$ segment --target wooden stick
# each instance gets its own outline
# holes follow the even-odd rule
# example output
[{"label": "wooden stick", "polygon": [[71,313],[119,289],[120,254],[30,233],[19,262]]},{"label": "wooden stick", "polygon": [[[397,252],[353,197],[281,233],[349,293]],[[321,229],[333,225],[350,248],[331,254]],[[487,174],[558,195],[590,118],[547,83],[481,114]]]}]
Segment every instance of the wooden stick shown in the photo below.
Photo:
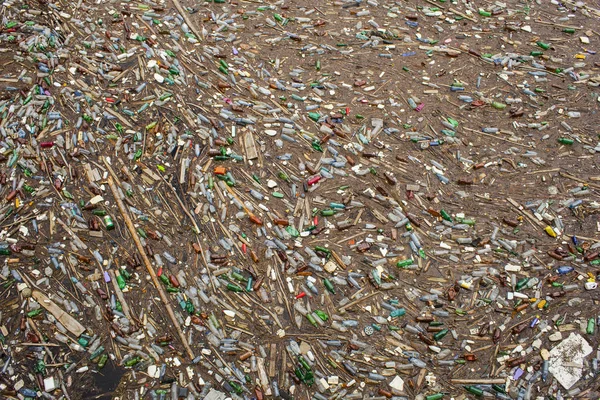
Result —
[{"label": "wooden stick", "polygon": [[464,127],[462,128],[466,130],[480,135],[481,135],[490,137],[495,139],[498,140],[504,141],[515,145],[527,148],[532,148],[532,146],[509,140],[495,135],[482,132],[470,128]]},{"label": "wooden stick", "polygon": [[506,383],[506,379],[497,378],[493,379],[485,379],[481,378],[483,379],[451,379],[451,382],[457,384],[502,384]]},{"label": "wooden stick", "polygon": [[[28,317],[28,322],[30,326],[40,340],[44,340],[42,335],[33,319]],[[57,346],[54,344],[49,344],[42,342],[43,343],[38,343],[38,347],[40,345],[44,346],[44,347],[46,351],[49,355],[53,363],[56,362],[54,355],[50,350],[48,347],[51,346]]]},{"label": "wooden stick", "polygon": [[[38,347],[42,346],[47,347],[58,347],[62,346],[61,344],[47,343],[44,342],[40,343],[31,343],[28,342],[24,343],[19,343],[19,346],[34,346]],[[51,365],[47,365],[45,366],[49,366]]]},{"label": "wooden stick", "polygon": [[347,267],[346,265],[336,252],[333,250],[331,250],[331,253],[336,262],[341,268],[345,270]]},{"label": "wooden stick", "polygon": [[566,172],[562,171],[558,173],[560,174],[559,175],[566,178],[574,180],[578,182],[583,183],[590,187],[597,188],[595,189],[600,189],[600,185],[587,182],[587,180],[574,176]]},{"label": "wooden stick", "polygon": [[579,27],[570,25],[566,25],[552,22],[539,20],[535,20],[537,21],[533,21],[536,23],[558,27],[574,29],[581,30],[582,28],[583,27]]},{"label": "wooden stick", "polygon": [[348,308],[353,306],[378,294],[380,293],[378,292],[374,292],[372,293],[352,302],[349,303],[343,306],[338,308],[338,311],[341,312]]},{"label": "wooden stick", "polygon": [[183,211],[188,217],[191,221],[194,226],[196,235],[200,233],[200,229],[196,223],[195,219],[193,217],[182,201],[174,187],[165,178],[161,176],[161,177],[163,181],[171,190],[174,194],[179,204]]},{"label": "wooden stick", "polygon": [[459,11],[454,9],[455,8],[450,8],[449,11],[453,13],[469,20],[473,22],[478,22],[477,19],[476,19],[465,14]]},{"label": "wooden stick", "polygon": [[156,275],[139,239],[134,225],[126,210],[122,200],[119,196],[119,193],[112,176],[108,177],[108,184],[113,194],[120,212],[135,243],[139,253],[155,286],[171,320],[190,359],[194,359],[194,354],[188,343],[186,338],[175,316],[174,312],[162,287]]},{"label": "wooden stick", "polygon": [[121,303],[122,308],[123,312],[128,319],[132,320],[128,303],[126,302],[122,292],[119,287],[116,278],[114,271],[110,270],[108,272],[110,275],[114,290],[118,299]]},{"label": "wooden stick", "polygon": [[190,29],[196,36],[199,41],[203,40],[201,33],[196,26],[190,19],[178,0],[173,0],[173,3]]}]

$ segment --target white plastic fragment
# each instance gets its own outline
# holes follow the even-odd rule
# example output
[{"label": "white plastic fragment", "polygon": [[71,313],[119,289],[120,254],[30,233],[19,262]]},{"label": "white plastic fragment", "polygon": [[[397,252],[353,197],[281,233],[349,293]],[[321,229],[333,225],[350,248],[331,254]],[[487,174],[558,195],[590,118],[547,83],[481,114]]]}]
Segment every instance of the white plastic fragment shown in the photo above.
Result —
[{"label": "white plastic fragment", "polygon": [[550,351],[549,360],[549,371],[566,390],[569,390],[582,376],[584,361],[585,357],[592,353],[592,348],[586,340],[580,335],[572,332],[569,337],[560,343]]},{"label": "white plastic fragment", "polygon": [[44,391],[46,392],[50,392],[54,391],[57,387],[57,384],[55,378],[51,376],[44,379]]},{"label": "white plastic fragment", "polygon": [[157,365],[149,365],[147,369],[147,374],[152,378],[159,378],[160,374],[160,370]]},{"label": "white plastic fragment", "polygon": [[216,389],[211,389],[208,393],[204,399],[205,400],[225,400],[228,398],[226,394],[220,391],[214,390]]},{"label": "white plastic fragment", "polygon": [[404,387],[404,381],[400,376],[396,376],[390,383],[390,387],[400,392],[402,392]]}]

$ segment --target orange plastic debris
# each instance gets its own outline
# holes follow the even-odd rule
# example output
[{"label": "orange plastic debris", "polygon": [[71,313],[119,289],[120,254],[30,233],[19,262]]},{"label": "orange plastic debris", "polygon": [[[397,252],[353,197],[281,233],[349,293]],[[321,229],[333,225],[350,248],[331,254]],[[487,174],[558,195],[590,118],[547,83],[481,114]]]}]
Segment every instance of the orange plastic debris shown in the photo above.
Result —
[{"label": "orange plastic debris", "polygon": [[253,214],[251,214],[250,213],[249,218],[253,223],[260,225],[264,225],[263,224],[262,220],[258,218],[258,217]]}]

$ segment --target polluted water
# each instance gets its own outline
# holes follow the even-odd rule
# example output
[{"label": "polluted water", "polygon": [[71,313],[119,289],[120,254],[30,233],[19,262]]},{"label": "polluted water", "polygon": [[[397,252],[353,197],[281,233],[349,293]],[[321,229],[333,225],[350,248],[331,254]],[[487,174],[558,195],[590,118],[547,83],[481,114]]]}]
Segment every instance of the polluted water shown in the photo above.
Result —
[{"label": "polluted water", "polygon": [[481,399],[599,399],[599,376],[600,167],[600,3],[592,1],[550,0],[469,1],[465,0],[170,0],[110,1],[4,0],[0,9],[0,397],[4,399],[231,399],[398,400]]}]

